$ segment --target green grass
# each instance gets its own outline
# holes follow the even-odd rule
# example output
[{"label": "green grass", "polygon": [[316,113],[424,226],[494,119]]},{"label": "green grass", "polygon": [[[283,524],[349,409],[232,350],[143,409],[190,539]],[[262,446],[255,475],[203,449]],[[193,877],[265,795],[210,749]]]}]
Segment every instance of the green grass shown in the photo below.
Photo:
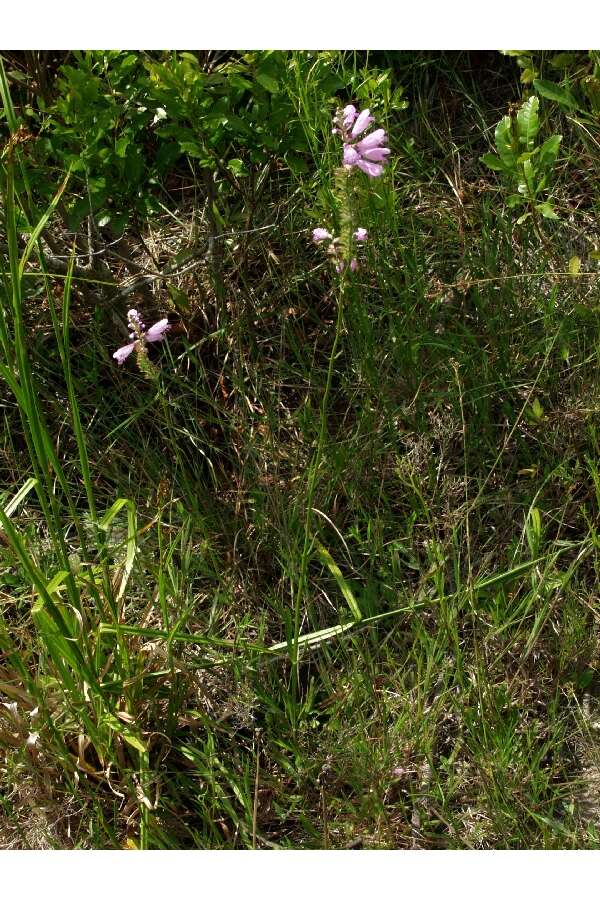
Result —
[{"label": "green grass", "polygon": [[[588,154],[600,135],[544,103],[544,123],[564,138],[553,195],[560,221],[544,223],[546,243],[516,222],[499,181],[478,160],[493,142],[493,128],[520,91],[515,63],[498,55],[379,53],[368,60],[349,52],[331,62],[343,81],[371,92],[371,104],[389,131],[394,163],[361,196],[369,262],[340,295],[333,274],[309,238],[314,225],[334,220],[333,173],[339,151],[329,133],[332,105],[302,56],[286,87],[306,135],[307,173],[275,168],[253,214],[253,230],[243,242],[223,242],[219,290],[209,259],[175,283],[190,305],[181,325],[151,355],[151,371],[111,360],[129,301],[86,281],[73,259],[65,277],[47,271],[39,238],[49,223],[56,237],[63,227],[54,210],[13,189],[29,165],[23,150],[5,151],[2,162],[1,308],[3,442],[0,469],[0,845],[21,847],[260,848],[343,848],[358,840],[366,848],[598,848],[598,672],[599,338],[596,219],[600,194]],[[203,235],[202,178],[188,167],[180,200],[165,187],[162,213],[141,223],[140,235],[155,255],[171,259],[188,244],[193,219]],[[410,105],[405,110],[379,93],[372,72],[389,64]],[[158,280],[140,306],[151,321],[156,311],[173,310],[173,297]],[[3,94],[11,131],[18,122],[5,84]],[[582,257],[581,276],[568,275],[573,255]],[[109,273],[118,285],[125,275],[114,258]]]}]

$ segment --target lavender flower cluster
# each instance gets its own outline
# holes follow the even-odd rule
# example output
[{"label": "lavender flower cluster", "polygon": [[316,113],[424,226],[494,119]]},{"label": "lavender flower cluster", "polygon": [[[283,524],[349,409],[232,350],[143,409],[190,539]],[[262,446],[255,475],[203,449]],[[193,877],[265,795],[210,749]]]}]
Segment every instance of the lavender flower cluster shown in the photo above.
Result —
[{"label": "lavender flower cluster", "polygon": [[[339,237],[334,237],[330,232],[323,228],[315,228],[313,231],[313,242],[318,243],[329,241],[327,252],[332,257],[337,272],[341,274],[345,267],[344,250]],[[361,227],[356,230],[353,234],[353,238],[359,243],[363,243],[368,239],[368,234],[367,230]],[[349,264],[350,271],[355,272],[359,267],[358,259],[352,257]]]},{"label": "lavender flower cluster", "polygon": [[370,114],[370,110],[366,109],[359,113],[351,103],[338,113],[334,121],[333,133],[341,137],[343,144],[343,164],[346,169],[357,167],[371,177],[379,177],[391,151],[385,145],[387,141],[386,132],[380,127],[363,138],[359,139],[360,135],[373,123],[374,119]]},{"label": "lavender flower cluster", "polygon": [[[333,134],[340,136],[343,144],[343,168],[350,172],[355,166],[372,178],[381,176],[391,150],[385,146],[387,140],[386,132],[380,127],[364,137],[360,137],[374,121],[368,108],[359,113],[352,103],[338,111],[334,119]],[[341,239],[332,235],[327,229],[321,227],[313,229],[313,242],[318,243],[328,241],[327,253],[332,258],[337,272],[342,273],[346,265],[347,247],[343,247]],[[352,235],[356,242],[363,244],[368,236],[366,229],[359,227]],[[352,256],[348,264],[350,271],[354,272],[360,267],[356,257]]]},{"label": "lavender flower cluster", "polygon": [[150,343],[163,340],[167,332],[171,327],[167,318],[162,319],[157,322],[146,331],[145,326],[140,315],[136,309],[131,309],[128,313],[128,322],[130,342],[117,350],[113,353],[113,357],[120,366],[124,362],[135,349],[143,349],[147,343]]}]

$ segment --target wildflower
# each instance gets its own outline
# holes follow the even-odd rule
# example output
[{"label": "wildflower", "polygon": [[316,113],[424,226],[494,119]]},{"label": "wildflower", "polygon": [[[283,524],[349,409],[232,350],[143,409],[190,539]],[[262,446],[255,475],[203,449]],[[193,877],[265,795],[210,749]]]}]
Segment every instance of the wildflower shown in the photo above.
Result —
[{"label": "wildflower", "polygon": [[346,106],[343,110],[343,124],[345,128],[349,128],[352,124],[353,125],[358,115],[356,108],[351,104]]},{"label": "wildflower", "polygon": [[[347,261],[345,257],[345,252],[342,241],[340,237],[333,237],[332,234],[323,228],[317,228],[313,230],[313,241],[317,243],[324,241],[329,241],[326,251],[335,267],[336,272],[340,274],[344,271]],[[358,243],[364,243],[368,237],[368,233],[365,228],[359,227],[352,235]],[[359,267],[359,262],[355,257],[351,257],[349,264],[349,268],[351,272],[356,272]]]},{"label": "wildflower", "polygon": [[[345,260],[341,259],[335,263],[335,269],[338,274],[342,273],[345,267]],[[356,258],[352,258],[349,264],[349,268],[351,272],[355,272],[358,270],[359,266],[358,260]]]},{"label": "wildflower", "polygon": [[128,324],[130,335],[130,343],[118,349],[113,353],[113,357],[120,366],[124,362],[135,349],[142,349],[146,344],[158,341],[163,340],[170,326],[167,318],[162,319],[157,322],[146,331],[144,324],[137,310],[131,309],[128,313]]},{"label": "wildflower", "polygon": [[361,134],[373,123],[374,119],[370,114],[370,110],[366,109],[358,114],[354,106],[348,105],[338,113],[335,122],[335,132],[341,136],[343,143],[343,164],[346,169],[350,169],[355,166],[363,171],[371,177],[379,177],[391,151],[385,145],[387,139],[386,132],[380,127],[363,138],[358,139]]},{"label": "wildflower", "polygon": [[364,131],[375,119],[370,115],[370,109],[365,109],[359,114],[354,123],[351,134],[355,137]]},{"label": "wildflower", "polygon": [[128,345],[123,346],[113,353],[113,358],[117,360],[118,364],[120,365],[127,359],[130,354],[134,349],[137,342],[133,342]]}]

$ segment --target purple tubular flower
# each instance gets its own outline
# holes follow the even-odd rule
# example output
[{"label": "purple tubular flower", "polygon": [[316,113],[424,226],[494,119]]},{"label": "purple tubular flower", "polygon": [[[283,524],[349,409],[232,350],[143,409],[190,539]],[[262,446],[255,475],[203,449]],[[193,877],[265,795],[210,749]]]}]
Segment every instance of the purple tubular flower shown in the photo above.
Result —
[{"label": "purple tubular flower", "polygon": [[359,267],[358,260],[357,262],[356,258],[352,258],[350,262],[350,271],[355,272]]},{"label": "purple tubular flower", "polygon": [[343,124],[345,128],[349,128],[353,124],[358,114],[356,108],[352,104],[348,104],[343,110]]},{"label": "purple tubular flower", "polygon": [[363,242],[367,240],[368,234],[367,230],[361,227],[360,227],[352,234],[358,242]]},{"label": "purple tubular flower", "polygon": [[330,232],[323,228],[315,228],[313,231],[313,235],[312,237],[313,241],[317,243],[326,240],[333,238]]},{"label": "purple tubular flower", "polygon": [[137,341],[131,343],[120,348],[113,353],[113,358],[116,359],[118,364],[122,365],[129,356],[134,349],[136,345]]},{"label": "purple tubular flower", "polygon": [[163,340],[167,331],[171,328],[167,318],[164,318],[153,325],[145,334],[145,340],[148,342],[153,342]]},{"label": "purple tubular flower", "polygon": [[118,364],[122,365],[136,347],[143,349],[146,343],[159,341],[163,340],[167,332],[171,327],[166,317],[156,322],[146,333],[144,324],[137,310],[132,309],[128,311],[128,323],[131,342],[118,349],[113,354],[113,358],[116,359]]},{"label": "purple tubular flower", "polygon": [[363,158],[373,162],[384,162],[387,160],[387,156],[390,154],[390,150],[386,148],[379,147],[368,150],[363,153]]},{"label": "purple tubular flower", "polygon": [[358,139],[374,120],[368,108],[358,114],[354,106],[349,105],[339,112],[335,120],[336,124],[336,130],[343,142],[343,164],[348,170],[355,166],[363,171],[371,177],[377,177],[381,175],[391,151],[385,145],[387,141],[387,135],[383,128],[378,128],[364,137]]},{"label": "purple tubular flower", "polygon": [[362,133],[374,120],[370,115],[370,110],[365,108],[358,116],[353,126],[351,133],[353,137],[355,137]]},{"label": "purple tubular flower", "polygon": [[369,161],[365,159],[359,159],[355,165],[371,177],[376,177],[380,176],[383,170],[383,166]]},{"label": "purple tubular flower", "polygon": [[357,151],[362,154],[366,151],[379,147],[386,142],[386,132],[381,128],[376,130],[359,141],[356,145]]},{"label": "purple tubular flower", "polygon": [[343,162],[345,166],[351,167],[356,164],[360,158],[360,154],[356,150],[355,148],[348,144],[345,144],[343,151]]}]

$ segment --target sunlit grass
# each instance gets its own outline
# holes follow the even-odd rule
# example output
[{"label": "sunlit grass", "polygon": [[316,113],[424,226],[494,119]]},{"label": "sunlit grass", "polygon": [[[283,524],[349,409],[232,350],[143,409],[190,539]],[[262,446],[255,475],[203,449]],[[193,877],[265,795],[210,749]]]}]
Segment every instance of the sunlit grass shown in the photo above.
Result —
[{"label": "sunlit grass", "polygon": [[[185,299],[156,280],[149,296],[135,301],[149,316],[171,312],[175,326],[163,344],[149,348],[152,374],[112,361],[130,301],[94,293],[72,255],[62,276],[44,266],[43,231],[57,220],[60,195],[45,209],[14,191],[29,160],[18,144],[2,156],[2,281],[0,326],[3,434],[0,512],[0,844],[14,846],[185,848],[303,847],[553,848],[598,847],[598,811],[588,799],[596,773],[598,510],[598,299],[592,213],[570,207],[570,173],[582,153],[580,129],[561,120],[564,161],[554,194],[561,221],[546,225],[554,260],[533,232],[516,226],[500,186],[478,161],[505,106],[518,98],[518,80],[502,58],[489,90],[460,59],[402,54],[384,59],[337,53],[332,68],[355,98],[375,109],[389,133],[394,158],[362,198],[369,260],[341,299],[329,266],[310,241],[312,228],[336,219],[331,176],[340,156],[330,133],[333,105],[305,56],[293,53],[286,85],[306,137],[305,172],[273,167],[245,238],[223,242],[221,290],[215,292],[210,258],[174,284]],[[180,254],[194,228],[204,234],[202,179],[192,165],[185,170],[190,199],[164,194],[165,213],[142,221],[139,232],[156,257]],[[1,89],[11,133],[20,125],[4,78]],[[585,175],[589,209],[598,205],[597,185]],[[375,67],[394,64],[391,83],[378,82]],[[583,277],[568,274],[573,255],[581,256]],[[403,84],[408,108],[393,94]],[[224,232],[244,230],[224,219]]]}]

